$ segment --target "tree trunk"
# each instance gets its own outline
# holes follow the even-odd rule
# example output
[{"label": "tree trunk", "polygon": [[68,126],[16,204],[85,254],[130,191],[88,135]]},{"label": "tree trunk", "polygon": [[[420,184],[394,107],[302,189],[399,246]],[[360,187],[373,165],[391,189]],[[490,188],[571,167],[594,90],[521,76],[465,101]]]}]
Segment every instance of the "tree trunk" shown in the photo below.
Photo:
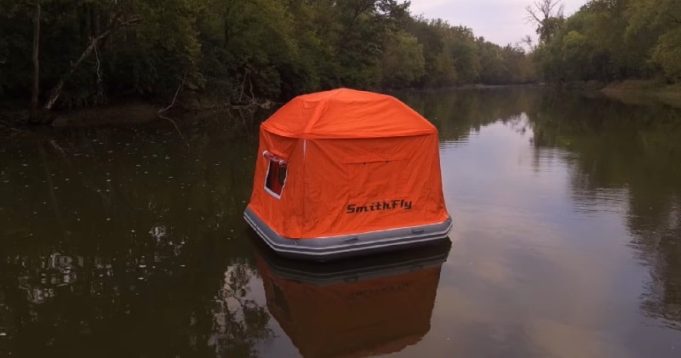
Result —
[{"label": "tree trunk", "polygon": [[31,102],[31,117],[34,118],[37,116],[39,96],[40,86],[40,64],[39,60],[40,44],[40,33],[41,9],[40,0],[35,0],[35,9],[33,21],[34,22],[33,45],[32,59],[33,65],[33,80]]},{"label": "tree trunk", "polygon": [[[91,39],[91,41],[87,48],[83,51],[81,55],[76,62],[72,64],[70,69],[60,79],[55,87],[50,91],[50,95],[48,100],[45,105],[45,110],[51,110],[56,103],[60,96],[63,89],[65,83],[71,76],[85,59],[88,58],[95,48],[100,40],[101,40],[102,36],[99,36]],[[108,35],[110,31],[107,31],[104,36]]]},{"label": "tree trunk", "polygon": [[90,39],[90,43],[84,50],[76,62],[72,64],[70,68],[59,80],[57,84],[50,92],[49,98],[44,107],[47,110],[51,110],[58,100],[61,94],[66,81],[71,77],[85,59],[87,59],[96,49],[100,41],[105,39],[119,28],[124,27],[138,22],[142,19],[138,17],[132,17],[132,18],[119,22],[114,21],[110,27],[105,31],[97,36]]}]

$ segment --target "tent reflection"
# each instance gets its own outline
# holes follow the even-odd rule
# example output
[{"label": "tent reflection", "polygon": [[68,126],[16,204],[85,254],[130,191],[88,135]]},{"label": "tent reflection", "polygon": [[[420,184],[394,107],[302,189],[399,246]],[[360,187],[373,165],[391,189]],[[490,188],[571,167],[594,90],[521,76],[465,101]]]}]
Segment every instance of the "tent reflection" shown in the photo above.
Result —
[{"label": "tent reflection", "polygon": [[321,265],[289,260],[276,256],[264,249],[258,250],[257,265],[261,275],[266,295],[268,309],[304,357],[363,356],[395,352],[418,342],[430,329],[430,321],[440,275],[441,266],[446,260],[450,245],[448,240],[444,243],[410,251],[367,259]]}]

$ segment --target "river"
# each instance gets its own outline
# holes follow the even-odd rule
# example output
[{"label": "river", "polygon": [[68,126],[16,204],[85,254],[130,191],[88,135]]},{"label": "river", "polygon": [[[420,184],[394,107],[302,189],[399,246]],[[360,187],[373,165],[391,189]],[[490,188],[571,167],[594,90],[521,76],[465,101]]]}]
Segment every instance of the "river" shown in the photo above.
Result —
[{"label": "river", "polygon": [[628,105],[606,99],[530,88],[404,93],[397,95],[438,126],[445,201],[454,221],[450,244],[322,267],[279,259],[263,248],[240,216],[249,198],[257,143],[256,126],[220,115],[206,115],[195,121],[181,121],[180,132],[165,121],[136,127],[83,128],[11,135],[0,142],[0,356],[148,356],[274,356],[278,357],[388,354],[407,357],[497,356],[614,357],[678,357],[681,353],[681,111],[659,105]]}]

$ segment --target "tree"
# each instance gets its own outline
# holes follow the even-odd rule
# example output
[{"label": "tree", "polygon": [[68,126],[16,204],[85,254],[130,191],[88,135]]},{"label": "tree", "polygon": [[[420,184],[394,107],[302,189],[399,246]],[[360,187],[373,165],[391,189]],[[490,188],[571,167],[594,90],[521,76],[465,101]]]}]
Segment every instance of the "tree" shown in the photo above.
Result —
[{"label": "tree", "polygon": [[561,25],[564,19],[563,10],[564,12],[564,7],[560,0],[538,0],[525,8],[528,16],[528,21],[535,23],[537,27],[536,31],[539,36],[541,42],[546,42],[550,41]]},{"label": "tree", "polygon": [[660,66],[668,79],[672,81],[681,81],[681,29],[672,30],[661,36],[656,46],[655,46],[652,58],[654,62]]},{"label": "tree", "polygon": [[181,94],[179,104],[250,107],[263,103],[264,99],[284,101],[297,94],[343,86],[362,88],[391,87],[438,87],[474,83],[513,83],[525,80],[527,54],[512,47],[504,48],[478,39],[470,28],[450,25],[446,21],[412,16],[409,11],[410,2],[401,0],[97,0],[0,0],[0,89],[5,97],[29,101],[34,109],[41,100],[45,109],[88,107],[107,103],[110,98],[141,98],[165,103],[177,93]]},{"label": "tree", "polygon": [[472,83],[477,81],[479,77],[480,63],[477,47],[475,41],[475,37],[471,29],[463,26],[456,26],[449,29],[445,35],[449,44],[449,48],[451,56],[454,60],[454,65],[458,78],[459,83]]},{"label": "tree", "polygon": [[39,104],[40,82],[40,64],[39,60],[40,38],[41,7],[40,0],[35,0],[35,7],[33,19],[34,26],[33,31],[33,47],[32,52],[33,74],[33,79],[31,99],[31,117],[35,118],[36,117]]},{"label": "tree", "polygon": [[[663,77],[670,81],[675,82],[680,80],[679,49],[681,42],[678,30],[681,23],[681,2],[674,0],[592,0],[568,18],[561,22],[557,30],[546,36],[536,49],[534,55],[543,73],[544,78],[551,81],[594,80],[606,81]],[[545,1],[535,6],[544,10],[542,14],[549,13],[551,2]],[[540,15],[535,19],[543,19]]]},{"label": "tree", "polygon": [[45,105],[45,110],[51,110],[61,95],[65,83],[76,71],[81,64],[94,52],[96,53],[100,43],[120,28],[125,27],[140,21],[140,17],[133,15],[125,17],[119,13],[115,13],[112,17],[108,28],[103,32],[89,39],[89,43],[80,55],[76,61],[72,63],[69,69],[62,75],[57,83],[52,89]]},{"label": "tree", "polygon": [[382,73],[382,82],[384,86],[393,88],[408,87],[416,83],[424,74],[425,62],[423,54],[423,47],[413,35],[401,31],[392,35],[386,42],[385,49],[383,54]]}]

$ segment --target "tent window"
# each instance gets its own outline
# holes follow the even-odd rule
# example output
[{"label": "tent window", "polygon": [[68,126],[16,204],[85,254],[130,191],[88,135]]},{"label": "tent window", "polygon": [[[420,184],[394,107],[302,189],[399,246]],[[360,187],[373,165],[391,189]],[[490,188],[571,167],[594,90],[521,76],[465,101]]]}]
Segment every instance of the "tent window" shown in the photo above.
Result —
[{"label": "tent window", "polygon": [[269,152],[265,151],[264,154],[265,159],[268,160],[268,168],[266,176],[265,185],[266,191],[278,199],[281,195],[286,181],[287,171],[287,164],[285,160]]}]

